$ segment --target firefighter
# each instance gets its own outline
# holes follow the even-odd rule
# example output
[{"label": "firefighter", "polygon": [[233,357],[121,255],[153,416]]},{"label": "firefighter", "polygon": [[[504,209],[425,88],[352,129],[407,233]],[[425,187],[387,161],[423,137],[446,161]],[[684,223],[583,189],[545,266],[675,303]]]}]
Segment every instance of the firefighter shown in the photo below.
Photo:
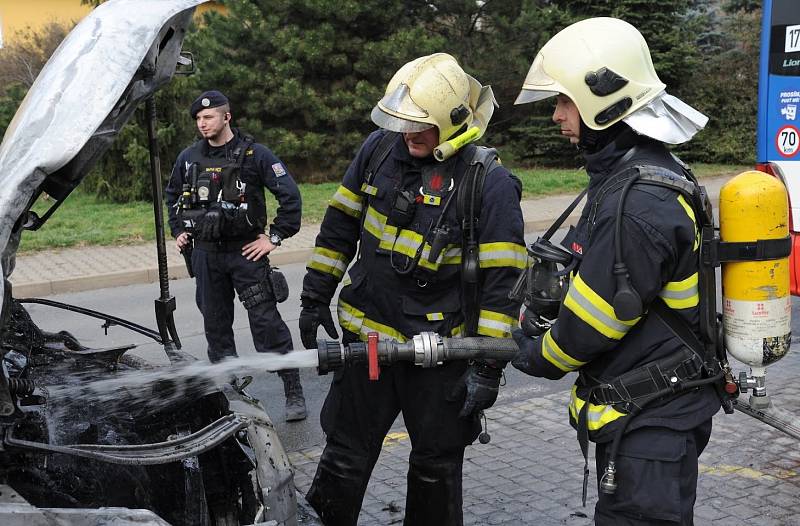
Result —
[{"label": "firefighter", "polygon": [[[177,159],[165,192],[171,231],[179,251],[192,249],[191,264],[196,280],[196,303],[203,316],[210,362],[237,356],[232,326],[234,315],[234,290],[247,310],[255,351],[285,353],[293,349],[291,335],[277,308],[276,301],[281,301],[278,283],[269,264],[269,255],[282,241],[299,231],[301,218],[301,197],[297,186],[283,163],[267,148],[231,125],[230,105],[226,96],[218,91],[203,92],[192,104],[189,113],[196,122],[201,139],[181,152]],[[279,371],[284,384],[287,422],[306,419],[306,408],[298,369]],[[265,186],[277,198],[279,205],[277,214],[267,230],[267,215],[264,191]]]},{"label": "firefighter", "polygon": [[[338,336],[328,307],[347,268],[352,263],[338,299],[338,316],[344,343],[365,340],[370,331],[402,342],[425,330],[451,337],[470,333],[464,318],[474,312],[476,334],[509,338],[519,309],[506,295],[526,263],[520,204],[521,182],[496,162],[485,176],[480,207],[479,249],[481,296],[474,304],[462,299],[462,221],[456,201],[459,195],[470,195],[462,185],[477,147],[469,144],[441,163],[433,154],[450,139],[463,137],[476,127],[484,130],[495,104],[490,90],[465,73],[452,56],[441,53],[415,59],[402,67],[389,82],[385,95],[372,110],[371,120],[380,127],[362,145],[328,207],[304,278],[299,325],[305,347],[316,347],[317,328],[322,325],[333,339]],[[321,413],[321,424],[328,439],[307,497],[326,525],[356,525],[369,477],[381,450],[384,437],[401,411],[411,440],[404,525],[462,525],[462,466],[465,447],[473,442],[480,432],[479,413],[495,402],[502,371],[499,364],[452,362],[428,370],[404,363],[382,369],[378,381],[369,381],[366,365],[352,365],[336,372]]]},{"label": "firefighter", "polygon": [[[665,319],[677,314],[675,319],[696,337],[700,334],[698,302],[699,237],[695,209],[671,185],[696,184],[687,169],[664,145],[685,143],[708,122],[706,117],[668,93],[655,72],[646,42],[634,26],[614,18],[592,18],[570,25],[550,39],[535,57],[516,104],[556,97],[552,119],[566,138],[582,153],[589,178],[587,201],[578,224],[561,244],[572,253],[572,276],[555,321],[544,318],[529,320],[513,334],[521,350],[511,364],[527,374],[556,380],[573,371],[578,373],[569,404],[569,415],[586,457],[587,438],[596,443],[599,498],[595,508],[596,525],[692,524],[698,471],[698,458],[710,438],[711,419],[721,404],[711,384],[656,397],[664,385],[701,381],[703,361],[683,345]],[[660,173],[667,186],[632,184],[634,173]],[[612,453],[613,435],[625,431]],[[651,393],[655,398],[638,407]],[[661,308],[670,316],[654,314]]]}]

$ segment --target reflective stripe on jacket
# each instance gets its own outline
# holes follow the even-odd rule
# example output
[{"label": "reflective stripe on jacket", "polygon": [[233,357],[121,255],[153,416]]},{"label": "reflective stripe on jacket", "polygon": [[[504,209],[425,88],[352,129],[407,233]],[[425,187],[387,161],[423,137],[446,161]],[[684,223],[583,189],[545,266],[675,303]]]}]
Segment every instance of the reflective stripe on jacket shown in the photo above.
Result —
[{"label": "reflective stripe on jacket", "polygon": [[[629,150],[613,143],[597,153],[586,157],[590,180],[587,202],[578,225],[563,243],[580,261],[577,272],[572,279],[557,320],[535,343],[540,351],[532,359],[527,371],[540,376],[557,379],[574,370],[581,374],[572,391],[569,406],[570,422],[576,427],[578,413],[585,403],[591,386],[610,381],[624,373],[669,355],[682,347],[680,341],[660,319],[647,313],[648,305],[659,296],[695,330],[699,331],[698,287],[699,235],[694,212],[682,196],[672,189],[640,184],[632,186],[625,202],[622,223],[623,260],[629,270],[632,285],[641,298],[645,310],[640,317],[622,320],[612,307],[617,281],[612,272],[615,261],[615,229],[622,184],[604,187],[605,183],[624,169],[639,165],[658,166],[672,172],[674,177],[683,177],[681,167],[660,143],[645,140],[631,160],[619,167],[618,162]],[[677,429],[689,429],[710,418],[720,406],[712,387],[685,394],[663,404],[648,408],[631,423],[630,430],[647,425],[656,425]],[[619,408],[590,402],[587,421],[591,440],[608,440],[625,412]]]},{"label": "reflective stripe on jacket", "polygon": [[[443,180],[453,177],[453,193],[467,171],[467,163],[458,155],[443,163],[429,159],[421,160],[411,157],[400,135],[368,186],[365,174],[370,158],[386,131],[377,131],[369,136],[348,169],[341,184],[330,201],[304,278],[303,295],[328,303],[348,268],[348,277],[339,298],[338,310],[341,327],[365,338],[370,331],[402,341],[424,331],[433,331],[446,336],[455,336],[463,333],[463,321],[460,280],[462,232],[454,198],[441,222],[450,231],[441,249],[433,258],[431,232],[451,194],[444,191],[438,206],[423,204],[421,192],[423,170],[441,171]],[[483,191],[479,242],[482,288],[478,333],[485,336],[508,337],[517,322],[519,305],[508,299],[507,294],[527,262],[520,205],[521,185],[517,179],[501,165],[487,174]],[[418,198],[410,223],[400,227],[390,218],[397,193],[406,189]],[[416,260],[416,271],[403,275]]]}]

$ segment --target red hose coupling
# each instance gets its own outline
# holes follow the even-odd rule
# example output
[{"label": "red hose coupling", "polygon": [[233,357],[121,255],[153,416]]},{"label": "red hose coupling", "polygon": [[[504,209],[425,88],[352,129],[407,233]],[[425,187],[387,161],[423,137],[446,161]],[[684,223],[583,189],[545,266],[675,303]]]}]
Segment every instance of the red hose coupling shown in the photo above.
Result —
[{"label": "red hose coupling", "polygon": [[368,332],[367,348],[368,370],[369,376],[369,380],[376,381],[379,379],[380,371],[380,366],[378,360],[378,346],[379,336],[377,332]]}]

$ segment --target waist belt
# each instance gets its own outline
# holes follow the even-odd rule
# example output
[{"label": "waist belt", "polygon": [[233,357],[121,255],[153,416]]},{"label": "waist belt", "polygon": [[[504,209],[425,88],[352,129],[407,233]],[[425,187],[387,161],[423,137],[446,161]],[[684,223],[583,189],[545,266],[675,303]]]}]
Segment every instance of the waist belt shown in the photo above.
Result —
[{"label": "waist belt", "polygon": [[592,403],[608,405],[620,405],[622,409],[628,412],[640,402],[660,392],[668,396],[681,391],[684,382],[697,379],[703,374],[704,365],[701,359],[697,354],[686,348],[682,348],[673,355],[632,370],[617,377],[611,382],[590,386]]},{"label": "waist belt", "polygon": [[668,401],[690,390],[684,388],[684,383],[700,378],[704,370],[704,363],[699,355],[686,347],[682,347],[672,355],[655,361],[625,373],[607,383],[587,382],[587,375],[581,372],[580,379],[589,392],[577,417],[577,436],[584,459],[584,470],[582,499],[584,507],[586,502],[589,470],[588,469],[588,410],[590,403],[612,405],[628,413],[624,416],[619,429],[614,438],[614,444],[617,444],[630,418],[638,414],[645,405]]},{"label": "waist belt", "polygon": [[207,241],[199,240],[195,240],[194,245],[195,248],[211,252],[227,252],[240,251],[244,245],[253,241],[255,239],[237,239],[233,240]]}]

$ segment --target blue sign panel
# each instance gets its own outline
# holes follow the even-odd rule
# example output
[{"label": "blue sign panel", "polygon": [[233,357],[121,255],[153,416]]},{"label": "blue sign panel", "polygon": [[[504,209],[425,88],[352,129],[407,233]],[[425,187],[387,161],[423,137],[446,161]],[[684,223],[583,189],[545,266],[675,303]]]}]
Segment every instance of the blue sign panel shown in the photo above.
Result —
[{"label": "blue sign panel", "polygon": [[800,3],[796,0],[768,0],[764,2],[763,12],[760,69],[757,146],[757,162],[762,163],[774,161],[800,161],[800,78]]}]

